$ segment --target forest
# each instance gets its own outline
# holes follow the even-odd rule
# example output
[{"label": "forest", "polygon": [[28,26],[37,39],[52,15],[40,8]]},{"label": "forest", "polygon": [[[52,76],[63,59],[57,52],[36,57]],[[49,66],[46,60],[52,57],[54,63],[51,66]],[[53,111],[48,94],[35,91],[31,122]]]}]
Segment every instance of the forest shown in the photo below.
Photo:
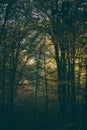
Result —
[{"label": "forest", "polygon": [[0,0],[0,130],[87,130],[87,1],[85,0]]}]

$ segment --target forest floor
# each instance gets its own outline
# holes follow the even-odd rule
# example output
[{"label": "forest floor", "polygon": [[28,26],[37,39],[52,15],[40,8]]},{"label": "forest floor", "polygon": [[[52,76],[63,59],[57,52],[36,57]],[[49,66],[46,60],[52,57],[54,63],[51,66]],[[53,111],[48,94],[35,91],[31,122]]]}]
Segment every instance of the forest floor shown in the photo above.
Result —
[{"label": "forest floor", "polygon": [[69,124],[63,121],[62,123],[63,118],[62,120],[60,117],[60,113],[58,113],[56,107],[55,103],[51,105],[49,105],[48,117],[46,114],[45,103],[42,103],[42,105],[40,100],[38,103],[37,108],[37,112],[35,115],[34,110],[34,92],[31,88],[31,90],[27,90],[27,87],[26,89],[22,90],[24,89],[18,91],[18,95],[16,95],[15,101],[15,105],[13,113],[8,112],[4,111],[6,112],[2,115],[1,113],[0,120],[0,130],[78,130],[78,129],[75,124],[74,122],[69,123]]},{"label": "forest floor", "polygon": [[9,116],[8,114],[0,123],[0,130],[78,130],[75,125],[74,123],[69,124],[64,126],[64,124],[60,123],[62,122],[58,120],[51,117],[50,119],[50,117],[46,118],[39,116],[40,117],[36,116],[32,116],[28,114],[30,113],[18,112],[14,113],[14,114]]}]

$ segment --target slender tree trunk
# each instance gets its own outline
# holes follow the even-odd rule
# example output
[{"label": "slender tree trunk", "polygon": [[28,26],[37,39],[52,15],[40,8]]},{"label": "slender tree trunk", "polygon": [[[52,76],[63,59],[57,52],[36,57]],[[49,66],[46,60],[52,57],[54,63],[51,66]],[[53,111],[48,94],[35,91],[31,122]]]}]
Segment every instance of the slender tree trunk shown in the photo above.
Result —
[{"label": "slender tree trunk", "polygon": [[71,104],[72,108],[71,106],[72,112],[72,120],[74,120],[75,122],[77,112],[76,114],[76,93],[75,80],[75,40],[74,38],[74,43],[72,45],[73,48],[72,53],[72,65],[71,69],[72,75],[71,86],[72,84],[71,89]]},{"label": "slender tree trunk", "polygon": [[38,92],[37,94],[38,90],[39,80],[39,58],[37,53],[36,59],[36,63],[37,61],[36,66],[36,83],[35,94],[35,98],[34,111],[35,116],[37,113],[37,100]]},{"label": "slender tree trunk", "polygon": [[[10,94],[10,112],[13,113],[14,105],[14,97],[16,88],[14,87],[16,87],[15,84],[16,74],[18,61],[19,51],[20,46],[20,42],[19,41],[18,47],[16,52],[15,51],[15,46],[14,48],[15,44],[16,43],[12,43],[12,47],[10,48],[11,50],[11,54],[10,67],[10,92],[9,90]],[[15,52],[16,54],[15,56]]]},{"label": "slender tree trunk", "polygon": [[62,103],[63,115],[65,122],[66,120],[65,121],[66,117],[66,74],[67,76],[66,66],[65,53],[65,49],[64,49],[62,50],[61,51],[61,60],[62,58],[61,62],[62,66],[61,64],[61,76],[62,82],[61,80],[62,84],[61,86],[62,88],[62,93],[61,91],[62,99]]},{"label": "slender tree trunk", "polygon": [[[52,16],[52,28],[53,34],[52,38],[54,45],[55,55],[55,59],[57,67],[57,81],[58,93],[58,106],[60,113],[61,111],[61,85],[58,84],[59,83],[61,82],[61,62],[59,58],[59,52],[58,47],[59,49],[59,43],[58,39],[59,35],[59,29],[58,31],[59,27],[59,23],[58,12],[58,0],[55,1],[55,2],[52,0],[51,0],[51,4]],[[56,13],[55,11],[56,9]]]},{"label": "slender tree trunk", "polygon": [[3,60],[2,73],[2,110],[4,114],[5,108],[5,87],[6,73],[6,44],[4,40],[3,51]]},{"label": "slender tree trunk", "polygon": [[47,77],[46,64],[46,53],[45,55],[46,50],[45,47],[46,49],[45,40],[45,33],[44,36],[44,74],[45,86],[45,90],[46,98],[45,96],[46,100],[46,114],[48,118],[48,90]]},{"label": "slender tree trunk", "polygon": [[11,52],[12,50],[11,55],[11,64],[10,68],[11,66],[10,71],[10,112],[13,113],[13,104],[14,100],[13,102],[14,98],[14,86],[15,78],[16,70],[15,66],[16,68],[15,64],[14,53],[14,48],[11,48]]},{"label": "slender tree trunk", "polygon": [[[70,103],[71,99],[70,101],[71,97],[71,91],[70,93],[71,85],[71,70],[70,59],[68,57],[68,66],[67,79],[67,83],[68,81],[67,86],[67,114],[68,112],[67,116],[69,121],[70,121],[70,117],[71,109],[71,103],[70,105],[71,101]],[[68,53],[68,55],[69,55],[69,54]]]}]

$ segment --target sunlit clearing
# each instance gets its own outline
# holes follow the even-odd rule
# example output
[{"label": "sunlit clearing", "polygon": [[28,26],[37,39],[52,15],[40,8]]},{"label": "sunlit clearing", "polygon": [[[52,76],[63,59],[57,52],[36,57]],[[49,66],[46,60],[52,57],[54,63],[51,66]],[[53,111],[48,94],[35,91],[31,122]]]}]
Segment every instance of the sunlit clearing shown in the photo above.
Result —
[{"label": "sunlit clearing", "polygon": [[29,59],[27,63],[27,65],[33,65],[35,62],[35,60],[33,59]]}]

